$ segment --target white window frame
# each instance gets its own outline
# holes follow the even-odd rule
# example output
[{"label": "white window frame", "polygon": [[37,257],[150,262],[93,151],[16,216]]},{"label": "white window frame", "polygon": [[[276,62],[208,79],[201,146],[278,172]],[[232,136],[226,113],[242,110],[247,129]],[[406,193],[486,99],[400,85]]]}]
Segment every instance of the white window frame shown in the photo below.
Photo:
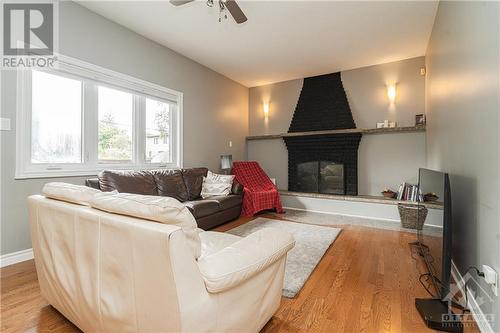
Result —
[{"label": "white window frame", "polygon": [[[17,97],[16,134],[16,179],[62,177],[95,175],[103,169],[143,169],[166,168],[183,168],[183,93],[88,63],[74,58],[58,55],[57,65],[55,69],[44,69],[46,72],[69,78],[76,78],[85,82],[93,82],[89,85],[83,84],[82,91],[82,163],[69,164],[61,163],[31,163],[31,135],[32,127],[31,116],[32,110],[31,106],[32,90],[31,84],[32,70],[17,70]],[[133,158],[131,163],[99,163],[97,151],[98,145],[98,128],[97,91],[88,91],[92,89],[98,89],[95,83],[134,94],[133,101]],[[176,105],[170,116],[171,163],[151,163],[146,161],[145,151],[146,147],[145,119],[146,115],[145,101],[146,97]]]}]

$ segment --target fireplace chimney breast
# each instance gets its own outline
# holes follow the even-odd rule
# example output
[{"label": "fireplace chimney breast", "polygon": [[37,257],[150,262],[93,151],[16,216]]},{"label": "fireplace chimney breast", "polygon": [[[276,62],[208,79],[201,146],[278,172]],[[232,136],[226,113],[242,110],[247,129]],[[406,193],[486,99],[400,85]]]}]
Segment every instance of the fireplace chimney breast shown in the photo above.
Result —
[{"label": "fireplace chimney breast", "polygon": [[[288,152],[288,179],[290,191],[329,193],[353,195],[358,195],[357,182],[358,149],[362,133],[344,133],[342,134],[330,134],[284,137]],[[305,78],[299,98],[289,129],[288,133],[321,131],[328,130],[355,129],[356,127],[342,82],[340,72]],[[343,182],[339,181],[331,182],[333,184],[343,184],[344,189],[330,188],[324,184],[324,178],[320,173],[325,170],[320,166],[329,164],[330,169],[335,165],[342,165]],[[318,171],[304,174],[304,165],[318,165]],[[317,178],[315,183],[312,179],[309,185],[304,185],[304,180],[315,175]]]}]

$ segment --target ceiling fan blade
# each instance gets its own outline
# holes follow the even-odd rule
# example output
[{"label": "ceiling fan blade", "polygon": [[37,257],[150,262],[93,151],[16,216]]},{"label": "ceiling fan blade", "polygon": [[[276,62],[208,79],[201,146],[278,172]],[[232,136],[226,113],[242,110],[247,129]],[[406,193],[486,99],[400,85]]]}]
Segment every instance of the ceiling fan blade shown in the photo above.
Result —
[{"label": "ceiling fan blade", "polygon": [[223,3],[238,24],[240,24],[248,20],[247,19],[247,18],[235,0],[227,0]]},{"label": "ceiling fan blade", "polygon": [[191,2],[195,0],[170,0],[170,3],[175,6],[178,6],[186,4]]}]

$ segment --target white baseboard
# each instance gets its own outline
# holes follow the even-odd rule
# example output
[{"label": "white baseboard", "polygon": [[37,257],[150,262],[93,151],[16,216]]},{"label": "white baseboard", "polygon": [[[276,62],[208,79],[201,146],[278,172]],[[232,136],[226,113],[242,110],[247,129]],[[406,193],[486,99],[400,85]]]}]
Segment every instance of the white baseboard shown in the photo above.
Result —
[{"label": "white baseboard", "polygon": [[30,260],[34,258],[33,252],[32,248],[24,250],[11,253],[10,253],[0,256],[0,268],[1,268],[18,263],[25,261]]},{"label": "white baseboard", "polygon": [[[485,333],[496,333],[488,320],[487,321],[487,316],[483,313],[473,294],[469,288],[467,294],[468,302],[467,306],[476,322],[480,332]],[[463,277],[456,266],[452,260],[451,265],[451,271],[452,277],[456,283],[461,293],[464,294],[463,285],[462,283],[459,283],[459,281],[463,281]]]}]

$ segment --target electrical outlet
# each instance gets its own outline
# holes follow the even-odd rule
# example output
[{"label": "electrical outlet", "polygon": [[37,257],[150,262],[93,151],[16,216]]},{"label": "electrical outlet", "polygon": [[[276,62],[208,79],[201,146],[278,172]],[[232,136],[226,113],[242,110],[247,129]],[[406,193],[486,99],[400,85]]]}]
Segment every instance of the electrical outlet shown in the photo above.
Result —
[{"label": "electrical outlet", "polygon": [[498,296],[498,275],[496,271],[491,267],[487,265],[482,265],[482,271],[484,274],[484,278],[486,282],[486,283],[490,285],[495,296]]},{"label": "electrical outlet", "polygon": [[10,131],[11,129],[11,120],[8,118],[0,118],[0,130],[5,131]]}]

